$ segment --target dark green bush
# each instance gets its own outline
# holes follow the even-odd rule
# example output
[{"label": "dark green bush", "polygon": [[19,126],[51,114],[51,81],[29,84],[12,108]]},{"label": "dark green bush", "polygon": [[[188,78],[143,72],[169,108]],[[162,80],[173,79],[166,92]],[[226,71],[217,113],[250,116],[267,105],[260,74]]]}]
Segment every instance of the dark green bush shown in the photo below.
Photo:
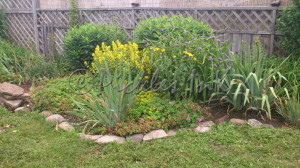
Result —
[{"label": "dark green bush", "polygon": [[292,54],[295,56],[300,56],[300,0],[294,0],[293,6],[287,8],[282,11],[281,16],[278,20],[278,27],[279,31],[283,34],[284,38],[282,45],[284,48],[288,53],[286,54]]},{"label": "dark green bush", "polygon": [[6,31],[5,33],[6,29],[6,26],[4,13],[2,9],[0,9],[0,39],[5,37],[6,35]]},{"label": "dark green bush", "polygon": [[66,56],[67,60],[73,68],[84,68],[84,62],[90,63],[92,60],[92,55],[97,45],[101,45],[103,42],[108,45],[113,41],[118,40],[121,42],[126,42],[127,37],[124,31],[119,28],[115,26],[101,25],[86,24],[78,27],[71,28],[67,33],[64,39],[64,49]]},{"label": "dark green bush", "polygon": [[139,45],[143,44],[144,45],[143,41],[146,40],[155,41],[159,40],[161,35],[162,36],[169,35],[173,37],[176,36],[183,36],[188,32],[195,35],[204,36],[212,35],[212,29],[206,24],[202,22],[194,20],[192,17],[184,17],[180,15],[176,15],[171,17],[166,16],[158,17],[154,17],[140,22],[137,26],[134,33],[136,37],[135,40]]}]

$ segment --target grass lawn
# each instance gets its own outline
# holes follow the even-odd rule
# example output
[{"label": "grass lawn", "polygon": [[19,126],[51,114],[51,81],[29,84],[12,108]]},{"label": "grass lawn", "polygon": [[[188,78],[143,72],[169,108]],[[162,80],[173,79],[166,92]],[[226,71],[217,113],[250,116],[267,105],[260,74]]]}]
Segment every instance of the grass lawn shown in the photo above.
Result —
[{"label": "grass lawn", "polygon": [[[237,126],[230,124],[226,124],[214,126],[212,131],[207,133],[197,133],[190,131],[180,131],[176,136],[165,139],[160,139],[145,143],[135,144],[130,142],[120,145],[114,143],[105,145],[95,143],[91,141],[80,139],[75,132],[68,133],[61,131],[55,131],[55,126],[44,122],[44,117],[33,113],[13,114],[1,108],[0,109],[0,167],[27,167],[31,168],[40,167],[108,167],[127,167],[132,168],[139,167],[143,168],[152,167],[228,167],[300,167],[300,129],[279,129],[251,128],[248,126]],[[7,125],[11,127],[1,131],[1,129]]]}]

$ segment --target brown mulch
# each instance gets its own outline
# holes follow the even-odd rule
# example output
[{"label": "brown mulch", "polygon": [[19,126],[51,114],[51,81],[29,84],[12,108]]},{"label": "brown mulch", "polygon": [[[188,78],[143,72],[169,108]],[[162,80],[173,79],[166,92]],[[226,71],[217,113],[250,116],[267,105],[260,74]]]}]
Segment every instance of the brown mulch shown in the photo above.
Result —
[{"label": "brown mulch", "polygon": [[[273,113],[272,114],[272,119],[270,120],[267,119],[265,115],[255,111],[248,111],[246,115],[244,112],[236,111],[231,111],[228,118],[224,121],[228,121],[232,118],[236,118],[246,120],[251,119],[255,119],[265,124],[272,124],[275,128],[287,127],[287,124],[284,123],[284,119],[279,114]],[[215,121],[227,115],[227,111],[228,111],[226,107],[216,107],[211,109],[210,113],[206,115],[206,119],[209,120]]]}]

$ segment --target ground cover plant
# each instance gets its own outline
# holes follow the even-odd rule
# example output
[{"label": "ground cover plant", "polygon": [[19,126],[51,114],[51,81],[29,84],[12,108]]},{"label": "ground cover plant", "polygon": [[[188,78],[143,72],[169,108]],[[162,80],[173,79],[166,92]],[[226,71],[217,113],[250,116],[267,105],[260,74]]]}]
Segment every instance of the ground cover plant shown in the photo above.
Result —
[{"label": "ground cover plant", "polygon": [[210,167],[299,167],[299,129],[280,129],[252,128],[248,126],[237,126],[230,124],[216,125],[211,132],[201,134],[190,131],[179,132],[176,136],[165,139],[161,139],[139,144],[127,143],[120,145],[114,143],[110,144],[95,144],[94,142],[80,139],[75,132],[68,133],[54,130],[53,125],[44,122],[44,117],[36,113],[21,113],[13,114],[0,107],[0,146],[1,150],[0,155],[1,167],[197,167],[201,166]]}]

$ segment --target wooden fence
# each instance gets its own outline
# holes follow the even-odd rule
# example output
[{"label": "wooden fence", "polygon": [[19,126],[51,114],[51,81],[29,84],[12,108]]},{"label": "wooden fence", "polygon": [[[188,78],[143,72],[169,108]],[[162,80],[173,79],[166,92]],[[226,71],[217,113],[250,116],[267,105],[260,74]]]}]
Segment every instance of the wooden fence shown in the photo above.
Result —
[{"label": "wooden fence", "polygon": [[[138,8],[104,9],[80,9],[80,18],[83,23],[89,23],[102,24],[117,25],[125,29],[130,38],[134,37],[132,33],[138,23],[142,20],[163,15],[171,16],[180,14],[186,16],[190,16],[197,20],[202,21],[208,24],[226,40],[233,43],[231,50],[235,51],[239,50],[240,46],[242,40],[247,42],[250,47],[255,38],[260,38],[269,55],[281,53],[279,46],[282,37],[276,31],[276,19],[280,13],[280,9],[272,7],[225,7],[223,8]],[[6,16],[9,27],[8,35],[11,40],[20,45],[30,48],[34,46],[36,50],[48,56],[54,43],[59,52],[63,51],[62,42],[63,44],[63,37],[69,27],[68,14],[68,9],[50,10],[36,8],[36,0],[0,0],[0,7],[5,9]]]}]

